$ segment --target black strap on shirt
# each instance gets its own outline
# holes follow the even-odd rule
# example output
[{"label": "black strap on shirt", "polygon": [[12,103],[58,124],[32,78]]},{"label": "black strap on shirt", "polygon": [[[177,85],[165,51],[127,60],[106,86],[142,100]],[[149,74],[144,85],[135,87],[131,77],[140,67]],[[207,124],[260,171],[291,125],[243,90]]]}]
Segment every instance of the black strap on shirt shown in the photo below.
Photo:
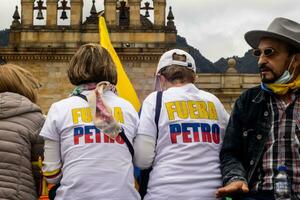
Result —
[{"label": "black strap on shirt", "polygon": [[[122,130],[119,134],[122,139],[123,139],[127,146],[132,157],[133,159],[134,153],[134,149],[131,143],[124,132],[124,131],[123,127]],[[86,101],[88,101],[86,96],[82,94],[76,94],[72,96],[76,96],[80,97]]]},{"label": "black strap on shirt", "polygon": [[79,94],[75,94],[72,96],[76,96],[80,97],[86,101],[88,101],[87,97],[84,95],[80,93]]},{"label": "black strap on shirt", "polygon": [[[141,196],[142,200],[143,199],[147,192],[148,183],[149,179],[150,172],[152,171],[152,167],[150,167],[150,168],[142,170],[141,169],[140,175],[139,188],[139,192]],[[155,122],[157,131],[156,140],[156,145],[157,143],[159,129],[158,127],[158,123],[160,116],[161,109],[162,103],[162,91],[158,91],[157,94],[156,99],[155,116]]]},{"label": "black strap on shirt", "polygon": [[158,123],[160,116],[162,100],[162,91],[158,91],[157,93],[156,100],[155,115],[155,121],[157,132],[156,141],[157,141],[159,129],[158,128]]},{"label": "black strap on shirt", "polygon": [[123,127],[122,130],[119,134],[126,144],[133,159],[134,153],[134,149],[132,145],[127,137],[124,132]]}]

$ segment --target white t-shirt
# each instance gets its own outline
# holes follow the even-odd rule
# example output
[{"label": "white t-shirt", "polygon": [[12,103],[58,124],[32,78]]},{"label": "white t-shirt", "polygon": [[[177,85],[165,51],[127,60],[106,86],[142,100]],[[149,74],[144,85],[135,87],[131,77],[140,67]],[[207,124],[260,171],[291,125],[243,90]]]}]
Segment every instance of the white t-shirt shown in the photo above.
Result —
[{"label": "white t-shirt", "polygon": [[[87,102],[78,96],[73,96],[55,103],[51,107],[48,113],[41,135],[46,138],[51,140],[60,141],[60,147],[62,163],[62,170],[63,176],[61,180],[61,185],[57,191],[55,200],[66,200],[70,199],[75,200],[97,200],[101,199],[122,200],[132,200],[141,199],[134,186],[134,181],[132,157],[125,143],[119,135],[115,140],[110,139],[94,126],[89,106]],[[115,119],[121,123],[127,137],[131,143],[136,134],[138,123],[138,115],[130,103],[114,94],[113,92],[108,91],[103,94],[104,101],[111,107]]]},{"label": "white t-shirt", "polygon": [[[192,84],[188,84],[181,87],[172,87],[163,92],[161,112],[158,124],[159,131],[156,148],[156,153],[153,164],[153,169],[150,174],[147,193],[144,200],[163,200],[167,199],[190,200],[208,200],[215,199],[215,193],[217,189],[222,186],[219,157],[219,153],[228,121],[229,116],[218,98],[212,94],[198,89]],[[157,132],[154,120],[155,116],[156,92],[153,92],[144,100],[141,113],[138,134],[151,136],[156,138]]]}]

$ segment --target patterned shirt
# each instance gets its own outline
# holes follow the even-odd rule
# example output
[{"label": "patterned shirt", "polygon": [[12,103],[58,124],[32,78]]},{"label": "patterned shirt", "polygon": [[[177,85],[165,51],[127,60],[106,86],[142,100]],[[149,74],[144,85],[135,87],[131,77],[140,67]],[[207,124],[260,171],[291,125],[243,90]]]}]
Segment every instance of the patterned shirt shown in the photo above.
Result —
[{"label": "patterned shirt", "polygon": [[269,107],[270,105],[272,116],[272,124],[270,132],[266,144],[262,162],[262,166],[259,170],[259,174],[258,181],[255,185],[255,190],[273,190],[274,177],[276,176],[278,172],[277,167],[283,165],[287,167],[287,172],[292,184],[292,190],[295,196],[300,197],[300,152],[299,154],[300,146],[299,142],[300,136],[300,100],[299,95],[293,95],[291,103],[287,103],[282,100],[275,97],[270,98]]}]

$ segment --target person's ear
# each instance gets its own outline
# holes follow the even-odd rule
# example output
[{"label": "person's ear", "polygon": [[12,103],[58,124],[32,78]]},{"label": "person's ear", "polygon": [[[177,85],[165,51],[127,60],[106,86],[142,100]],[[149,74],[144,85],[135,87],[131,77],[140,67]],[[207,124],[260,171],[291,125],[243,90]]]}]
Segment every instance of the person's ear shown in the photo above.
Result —
[{"label": "person's ear", "polygon": [[163,75],[159,75],[159,79],[161,91],[162,90],[166,89],[165,88],[166,79]]},{"label": "person's ear", "polygon": [[296,53],[294,56],[294,60],[292,64],[293,74],[292,72],[293,80],[297,78],[300,73],[300,53]]},{"label": "person's ear", "polygon": [[163,75],[159,75],[160,81],[164,81],[163,82],[166,80],[164,76]]}]

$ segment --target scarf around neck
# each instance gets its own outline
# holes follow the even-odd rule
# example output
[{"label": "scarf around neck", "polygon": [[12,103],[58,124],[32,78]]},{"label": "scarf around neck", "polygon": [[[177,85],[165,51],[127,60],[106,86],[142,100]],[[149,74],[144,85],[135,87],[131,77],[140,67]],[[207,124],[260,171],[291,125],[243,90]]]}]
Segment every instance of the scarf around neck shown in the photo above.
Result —
[{"label": "scarf around neck", "polygon": [[112,114],[112,110],[109,106],[104,100],[103,95],[106,91],[111,91],[117,94],[116,87],[112,84],[106,81],[102,81],[104,82],[83,84],[76,87],[71,94],[72,95],[78,95],[82,93],[84,91],[91,91],[91,92],[87,97],[88,103],[91,110],[93,121],[95,126],[101,130],[101,132],[105,134],[114,139],[116,138],[121,131],[121,127],[119,123],[115,120]]},{"label": "scarf around neck", "polygon": [[265,87],[270,91],[274,93],[279,95],[283,95],[292,90],[296,89],[300,87],[300,75],[298,75],[298,76],[293,82],[284,84],[273,83],[267,84],[262,83],[262,88]]}]

